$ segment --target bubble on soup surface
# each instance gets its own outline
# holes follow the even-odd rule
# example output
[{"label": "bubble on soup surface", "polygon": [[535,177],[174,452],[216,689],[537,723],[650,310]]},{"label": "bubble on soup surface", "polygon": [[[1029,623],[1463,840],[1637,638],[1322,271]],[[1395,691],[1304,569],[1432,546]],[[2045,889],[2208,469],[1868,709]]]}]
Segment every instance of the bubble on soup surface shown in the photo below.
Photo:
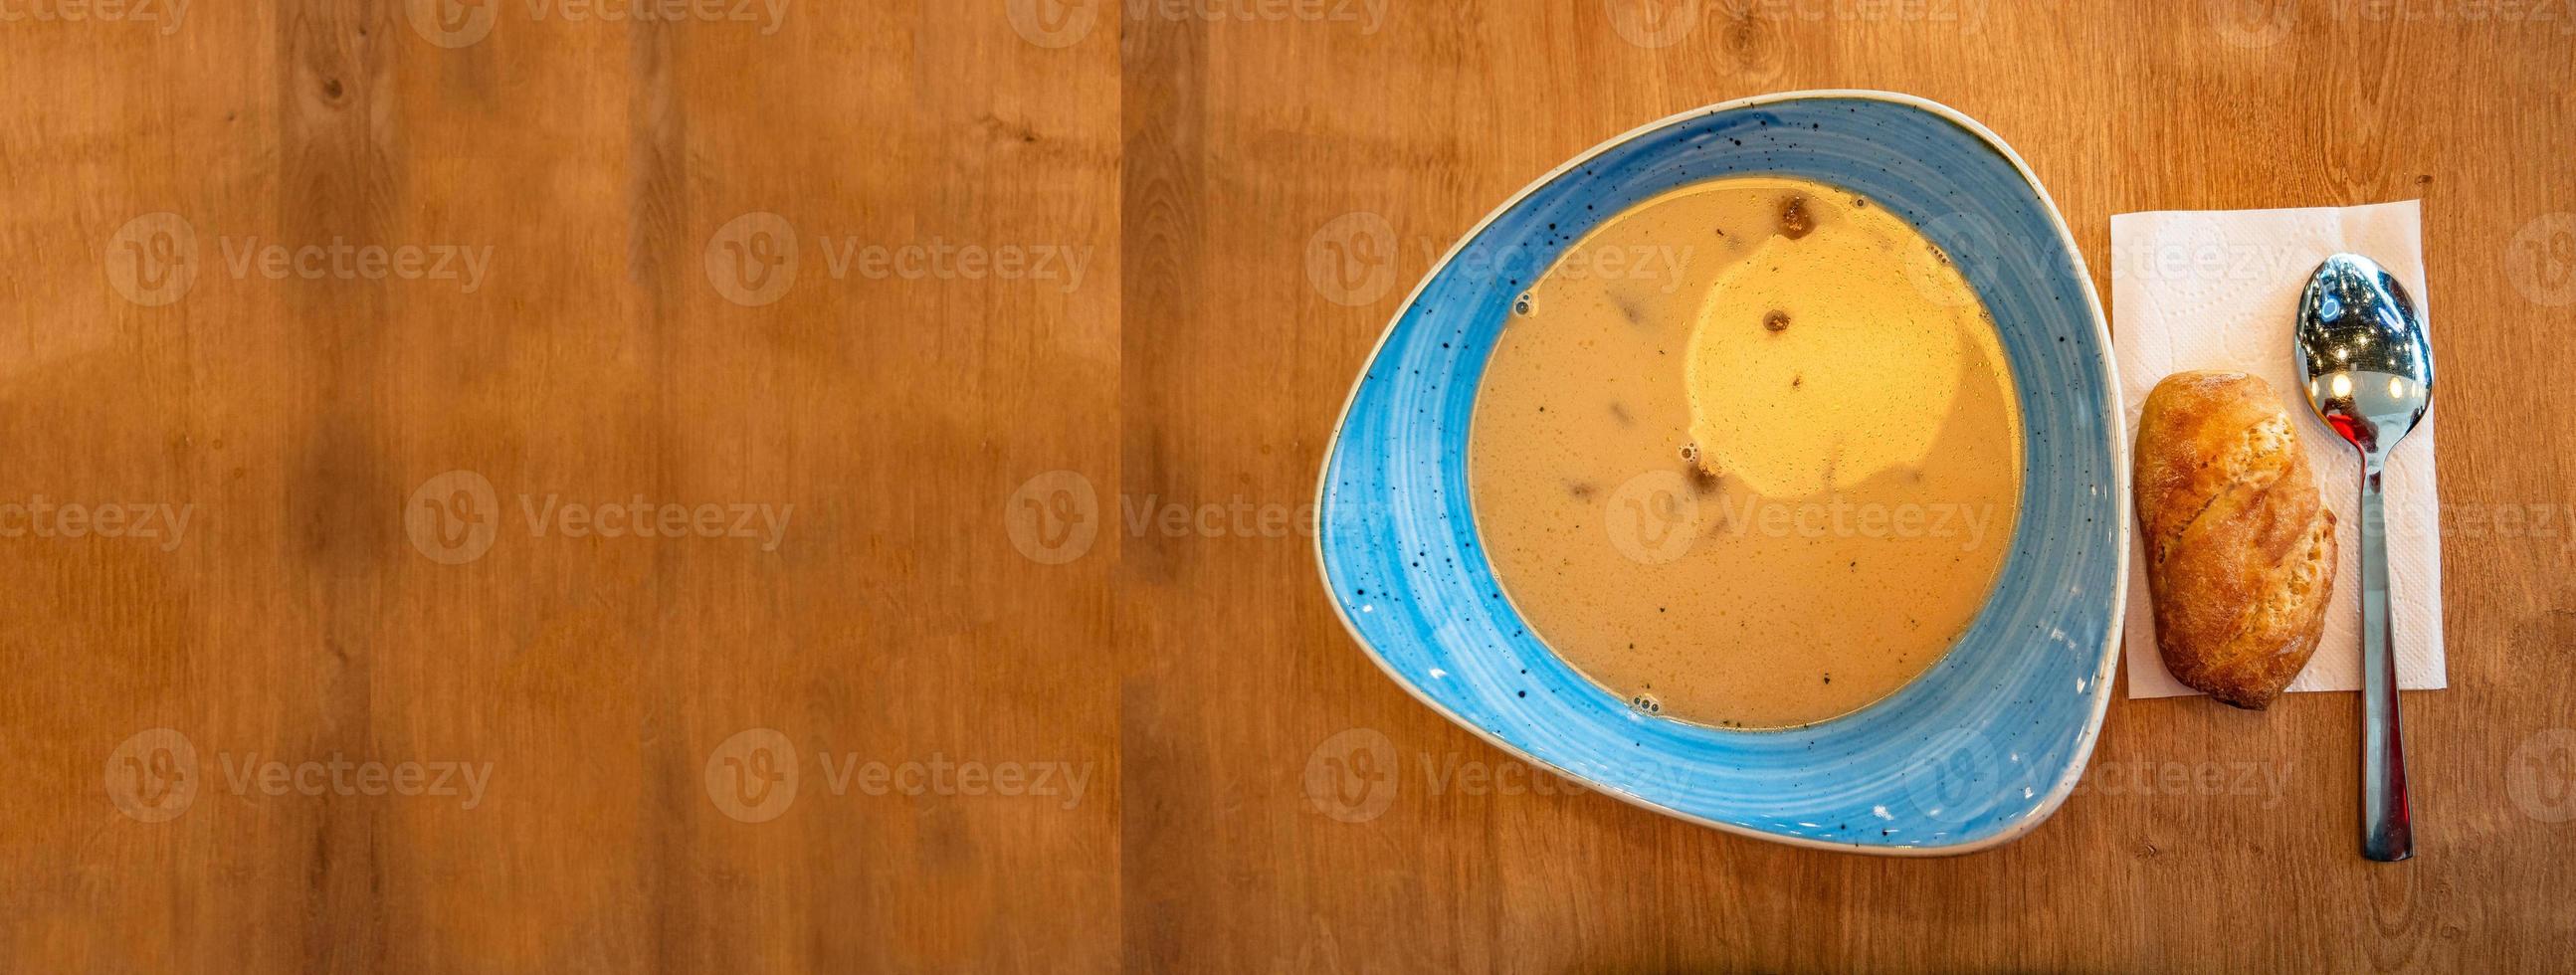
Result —
[{"label": "bubble on soup surface", "polygon": [[1779,215],[1779,230],[1782,235],[1793,241],[1807,236],[1814,228],[1814,218],[1809,212],[1806,198],[1802,195],[1791,195],[1782,202]]}]

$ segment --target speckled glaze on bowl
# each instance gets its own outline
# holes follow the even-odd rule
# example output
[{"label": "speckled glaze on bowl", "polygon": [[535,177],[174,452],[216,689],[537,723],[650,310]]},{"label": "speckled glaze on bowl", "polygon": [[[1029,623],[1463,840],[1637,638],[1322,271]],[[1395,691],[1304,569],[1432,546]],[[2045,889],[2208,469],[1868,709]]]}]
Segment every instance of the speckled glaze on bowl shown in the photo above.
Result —
[{"label": "speckled glaze on bowl", "polygon": [[[1345,407],[1321,476],[1316,548],[1332,601],[1358,641],[1396,681],[1427,704],[1500,747],[1635,804],[1725,830],[1802,845],[1888,854],[1964,853],[2013,839],[2052,813],[2081,775],[2108,705],[2129,548],[2128,470],[2107,328],[2083,260],[2054,205],[2016,153],[1976,122],[1940,104],[1890,93],[1820,90],[1718,104],[1658,121],[1592,149],[1522,190],[1452,248],[1397,313]],[[1949,253],[1995,317],[2010,361],[2026,424],[2024,500],[2000,582],[1960,645],[1924,675],[1885,700],[1842,718],[1790,731],[1724,731],[1645,715],[1581,677],[1531,633],[1502,591],[1481,548],[1467,488],[1467,437],[1478,384],[1512,300],[1570,243],[1626,207],[1680,185],[1733,174],[1785,174],[1847,187],[1895,209]]]}]

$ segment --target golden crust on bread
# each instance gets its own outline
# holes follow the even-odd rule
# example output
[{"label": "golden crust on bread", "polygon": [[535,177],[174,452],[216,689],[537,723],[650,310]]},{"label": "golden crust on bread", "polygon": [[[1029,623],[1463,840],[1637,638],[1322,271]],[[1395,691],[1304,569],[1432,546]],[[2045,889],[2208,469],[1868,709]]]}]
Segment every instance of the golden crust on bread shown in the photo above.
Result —
[{"label": "golden crust on bread", "polygon": [[2145,542],[2156,635],[2167,669],[2182,683],[2238,707],[2262,709],[2301,671],[2317,645],[2336,564],[2335,517],[2323,506],[2290,415],[2267,382],[2244,373],[2186,372],[2167,377],[2152,391],[2144,407],[2133,458],[2138,522]]}]

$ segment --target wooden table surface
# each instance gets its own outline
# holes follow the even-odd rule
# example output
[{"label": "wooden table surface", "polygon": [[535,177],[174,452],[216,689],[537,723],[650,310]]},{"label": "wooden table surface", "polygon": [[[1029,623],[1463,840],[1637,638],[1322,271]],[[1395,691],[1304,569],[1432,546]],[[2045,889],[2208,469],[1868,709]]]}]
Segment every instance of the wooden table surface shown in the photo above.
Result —
[{"label": "wooden table surface", "polygon": [[[0,258],[0,670],[0,969],[33,972],[1172,970],[2549,969],[2576,943],[2576,461],[2576,415],[2550,408],[2576,364],[2576,13],[2565,4],[1722,1],[1034,0],[628,4],[316,0],[269,5],[0,0]],[[1679,823],[1537,775],[1411,700],[1363,657],[1323,599],[1305,525],[1322,450],[1347,388],[1403,294],[1462,230],[1528,180],[1595,142],[1677,110],[1763,91],[1892,88],[1955,105],[2013,141],[2061,204],[2107,299],[2111,213],[2421,199],[2441,361],[2448,690],[2406,699],[2420,857],[2378,866],[2356,855],[2355,697],[2299,694],[2256,716],[2193,700],[2115,701],[2085,784],[2054,818],[2014,845],[1968,857],[1903,862],[1792,849]],[[1358,807],[1330,791],[1336,763],[1380,742],[1397,759]]]}]

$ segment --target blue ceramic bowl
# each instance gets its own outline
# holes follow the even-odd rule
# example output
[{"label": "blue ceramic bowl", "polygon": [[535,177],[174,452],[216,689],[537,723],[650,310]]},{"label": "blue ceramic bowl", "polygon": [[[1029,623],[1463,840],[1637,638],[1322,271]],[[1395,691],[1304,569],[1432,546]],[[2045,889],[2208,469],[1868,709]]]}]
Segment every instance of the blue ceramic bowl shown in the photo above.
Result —
[{"label": "blue ceramic bowl", "polygon": [[[1345,623],[1382,668],[1417,698],[1503,749],[1635,804],[1729,831],[1803,845],[1890,854],[1961,853],[2011,840],[2052,813],[2081,775],[2109,701],[2129,549],[2128,475],[2107,326],[2080,253],[2049,197],[2013,150],[1973,120],[1934,102],[1880,92],[1832,91],[1773,95],[1712,106],[1659,121],[1594,148],[1527,187],[1476,227],[1433,268],[1392,322],[1347,403],[1321,477],[1317,539],[1324,580]],[[1642,714],[1581,676],[1532,634],[1497,582],[1472,517],[1466,447],[1479,382],[1512,300],[1573,241],[1621,210],[1677,186],[1733,174],[1783,174],[1840,185],[1894,208],[1951,255],[1999,324],[2026,423],[2024,499],[2001,581],[1958,646],[1928,672],[1887,699],[1847,716],[1792,731],[1726,731]]]}]

